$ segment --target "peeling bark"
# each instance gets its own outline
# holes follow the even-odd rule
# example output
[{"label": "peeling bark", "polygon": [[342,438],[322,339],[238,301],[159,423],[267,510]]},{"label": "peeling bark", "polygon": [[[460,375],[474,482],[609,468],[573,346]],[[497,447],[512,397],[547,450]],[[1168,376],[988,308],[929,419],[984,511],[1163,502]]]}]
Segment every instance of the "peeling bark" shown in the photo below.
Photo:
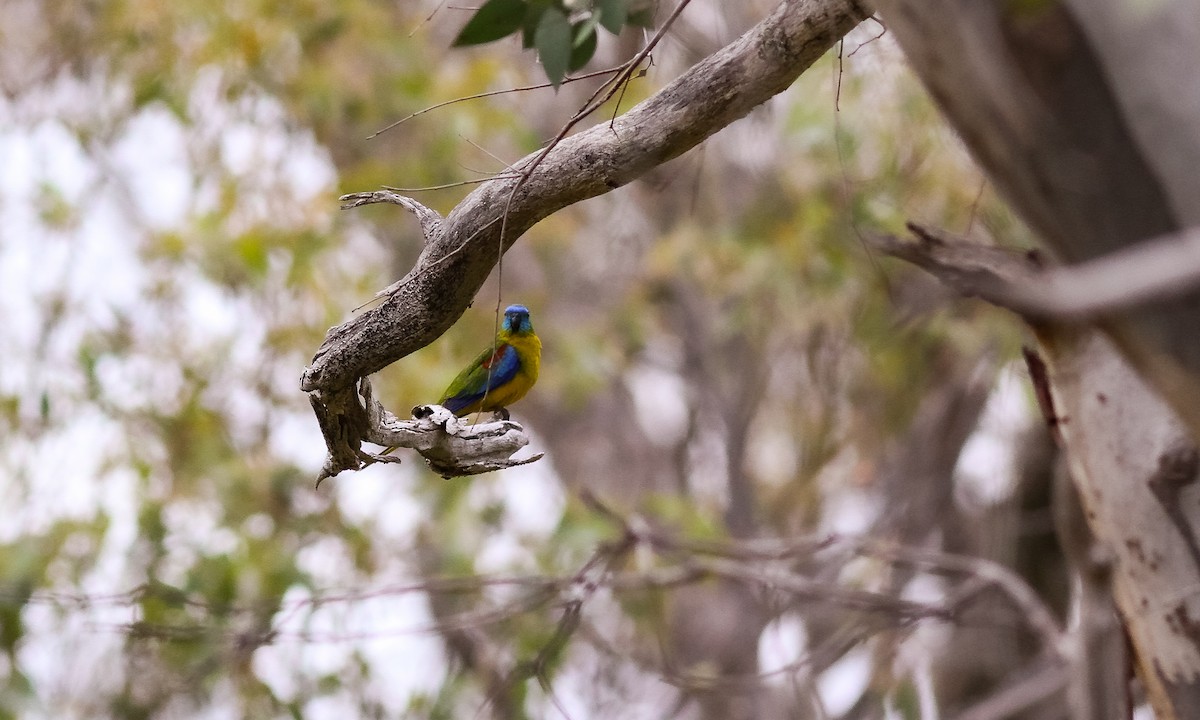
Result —
[{"label": "peeling bark", "polygon": [[[1200,585],[1200,554],[1197,550],[1200,456],[1185,424],[1124,357],[1112,340],[1098,328],[1037,320],[1031,323],[1045,359],[1056,422],[1087,520],[1105,555],[1095,559],[1101,569],[1111,563],[1113,593],[1132,642],[1135,660],[1158,718],[1200,718]],[[940,241],[907,242],[882,237],[874,242],[883,252],[912,261],[963,292],[996,302],[1010,293],[991,294],[1010,279],[1035,280],[1039,268],[1021,255],[969,244]],[[1076,705],[1074,717],[1121,717],[1121,707],[1082,709]],[[1096,661],[1085,642],[1077,642],[1073,653],[1075,665]],[[1092,701],[1120,704],[1120,696],[1093,691],[1082,695]],[[1103,626],[1104,617],[1089,617],[1075,627]],[[1087,668],[1079,668],[1073,677],[1088,678]]]},{"label": "peeling bark", "polygon": [[[402,421],[372,398],[369,382],[365,377],[360,383],[368,423],[362,439],[382,446],[411,448],[420,453],[431,469],[446,478],[479,474],[530,463],[543,457],[542,452],[520,460],[510,457],[530,442],[521,425],[509,420],[478,423],[455,416],[453,412],[439,405],[423,405],[413,408],[413,420]],[[391,462],[391,456],[369,456],[375,462]]]},{"label": "peeling bark", "polygon": [[[1200,554],[1196,550],[1195,523],[1185,518],[1181,494],[1185,492],[1194,505],[1200,496],[1200,486],[1195,486],[1195,449],[1181,421],[1123,358],[1113,343],[1098,330],[1074,328],[1041,329],[1038,333],[1047,352],[1052,389],[1062,418],[1059,425],[1089,524],[1115,563],[1114,594],[1129,629],[1142,677],[1159,718],[1200,718],[1200,595],[1194,591],[1200,584]],[[1190,473],[1181,464],[1180,457],[1192,458]]]}]

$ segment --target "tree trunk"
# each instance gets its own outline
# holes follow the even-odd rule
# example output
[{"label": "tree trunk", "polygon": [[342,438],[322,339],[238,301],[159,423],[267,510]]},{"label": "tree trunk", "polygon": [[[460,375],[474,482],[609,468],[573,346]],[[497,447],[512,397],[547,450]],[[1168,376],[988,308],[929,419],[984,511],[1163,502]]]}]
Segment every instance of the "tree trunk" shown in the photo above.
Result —
[{"label": "tree trunk", "polygon": [[[1200,456],[1186,427],[1168,405],[1152,390],[1103,332],[1092,327],[1037,320],[1031,322],[1047,361],[1045,377],[1032,373],[1036,386],[1043,391],[1043,410],[1050,426],[1064,445],[1086,518],[1099,543],[1080,571],[1089,587],[1096,587],[1096,578],[1110,572],[1114,597],[1130,636],[1139,673],[1158,717],[1183,720],[1200,717],[1200,593],[1200,524],[1198,516]],[[1023,256],[992,248],[927,239],[916,244],[881,238],[876,244],[886,253],[914,262],[967,294],[985,296],[1006,285],[1036,281],[1039,270]],[[1105,606],[1092,602],[1089,616],[1078,618],[1065,651],[1073,667],[1072,710],[1074,718],[1121,717],[1123,703],[1118,668],[1100,668],[1091,638],[1104,636]],[[1118,663],[1120,653],[1105,654]]]},{"label": "tree trunk", "polygon": [[[879,0],[878,6],[923,81],[991,179],[1051,249],[1066,262],[1087,261],[1190,226],[1200,218],[1200,77],[1192,71],[1200,64],[1200,5],[1182,0],[1143,4],[1111,0],[1051,0],[1039,3],[938,0]],[[1060,431],[1089,522],[1114,563],[1114,588],[1152,704],[1160,718],[1200,718],[1200,595],[1200,553],[1197,549],[1196,441],[1200,433],[1200,295],[1195,291],[1167,301],[1130,308],[1097,319],[1094,328],[1042,324],[1039,335],[1048,359],[1054,424]]]},{"label": "tree trunk", "polygon": [[[1086,261],[1164,234],[1172,234],[1200,221],[1200,177],[1200,77],[1192,71],[1200,65],[1200,5],[1180,0],[1141,4],[1115,0],[1051,0],[1028,3],[944,0],[880,0],[876,4],[923,82],[994,184],[1050,248],[1065,262]],[[1194,292],[1172,301],[1133,309],[1103,319],[1103,326],[1124,354],[1200,438],[1200,302],[1200,294]]]}]

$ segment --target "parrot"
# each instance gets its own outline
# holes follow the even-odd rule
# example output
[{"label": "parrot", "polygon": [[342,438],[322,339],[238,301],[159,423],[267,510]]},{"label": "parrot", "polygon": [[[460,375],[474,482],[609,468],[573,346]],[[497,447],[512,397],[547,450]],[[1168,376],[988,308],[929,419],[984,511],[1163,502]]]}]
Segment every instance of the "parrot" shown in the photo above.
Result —
[{"label": "parrot", "polygon": [[499,413],[504,419],[508,419],[507,407],[524,397],[537,380],[540,366],[541,343],[532,326],[528,308],[518,303],[506,307],[502,324],[493,344],[487,348],[451,382],[438,403],[460,417],[477,412],[489,411]]}]

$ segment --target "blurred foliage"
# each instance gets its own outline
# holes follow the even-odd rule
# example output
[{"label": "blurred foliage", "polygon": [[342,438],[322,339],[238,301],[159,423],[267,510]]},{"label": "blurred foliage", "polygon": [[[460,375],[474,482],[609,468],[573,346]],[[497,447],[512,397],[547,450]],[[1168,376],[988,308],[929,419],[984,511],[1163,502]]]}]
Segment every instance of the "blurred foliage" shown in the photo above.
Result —
[{"label": "blurred foliage", "polygon": [[538,0],[488,0],[470,18],[455,39],[454,46],[468,46],[493,42],[512,34],[521,34],[524,49],[536,49],[539,61],[552,85],[557,88],[569,72],[579,70],[593,58],[597,47],[597,28],[602,28],[617,36],[627,24],[652,28],[654,9],[649,3],[638,0],[601,0],[581,3],[577,2]]},{"label": "blurred foliage", "polygon": [[[546,348],[540,386],[515,410],[550,456],[523,472],[445,483],[408,460],[314,487],[322,443],[297,379],[328,328],[412,265],[422,245],[411,218],[389,207],[337,214],[337,194],[384,185],[441,185],[497,172],[553,135],[591,92],[572,83],[546,93],[503,95],[422,114],[370,141],[365,138],[396,120],[445,99],[527,84],[541,71],[513,45],[451,50],[520,32],[556,86],[568,70],[614,65],[637,49],[650,7],[634,3],[488,2],[469,18],[461,9],[364,0],[138,1],[7,0],[0,10],[0,150],[14,153],[0,188],[0,218],[17,230],[1,250],[4,367],[0,368],[1,492],[10,520],[0,532],[0,716],[468,717],[488,701],[491,664],[532,661],[554,636],[562,607],[522,602],[520,586],[418,593],[427,580],[499,573],[569,577],[620,530],[580,503],[575,492],[588,487],[620,510],[691,538],[721,540],[740,527],[765,537],[845,527],[835,510],[849,495],[878,493],[873,470],[887,444],[902,436],[924,397],[966,363],[997,371],[1018,342],[999,315],[970,304],[942,305],[921,278],[870,255],[859,235],[900,229],[908,218],[1006,243],[1027,237],[986,186],[888,43],[860,30],[846,44],[862,51],[824,61],[784,95],[691,153],[618,192],[557,213],[522,238],[465,318],[443,340],[384,371],[378,386],[388,406],[402,409],[434,398],[492,329],[499,297],[528,304]],[[668,664],[676,595],[652,587],[594,600],[586,634],[541,669],[597,715],[630,693],[645,698],[633,717],[664,717],[677,696],[642,670]],[[697,1],[659,52],[648,78],[633,81],[622,108],[669,80],[703,43],[722,45],[769,9],[764,2],[737,8]],[[552,702],[533,678],[506,697],[515,717],[550,715]],[[663,558],[630,553],[616,569],[635,573],[669,565]],[[424,192],[424,202],[448,212],[467,189]],[[732,517],[730,488],[749,492],[749,518]],[[494,622],[471,615],[507,602],[519,608]],[[520,5],[527,14],[511,28],[490,15]],[[604,654],[598,636],[628,657]]]}]

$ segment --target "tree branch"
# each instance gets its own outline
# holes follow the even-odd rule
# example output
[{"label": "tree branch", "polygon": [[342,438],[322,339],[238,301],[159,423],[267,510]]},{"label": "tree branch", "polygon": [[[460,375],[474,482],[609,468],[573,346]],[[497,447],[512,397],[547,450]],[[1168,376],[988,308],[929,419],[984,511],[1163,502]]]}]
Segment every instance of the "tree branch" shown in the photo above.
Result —
[{"label": "tree branch", "polygon": [[[1117,313],[1155,302],[1174,300],[1197,293],[1195,282],[1200,282],[1200,228],[1165,236],[1075,266],[1047,269],[1037,252],[1024,253],[942,237],[935,232],[909,223],[908,227],[919,239],[915,242],[891,236],[876,236],[867,240],[876,250],[918,265],[963,295],[975,296],[1018,313],[1037,328],[1051,321],[1069,324],[1091,321],[1124,351],[1138,343],[1138,335]],[[1191,430],[1194,438],[1200,438],[1200,404],[1195,403],[1195,382],[1162,353],[1127,353],[1128,357]]]},{"label": "tree branch", "polygon": [[[432,470],[445,477],[457,477],[478,474],[534,462],[542,457],[542,452],[524,459],[511,459],[514,453],[530,442],[520,424],[508,420],[484,423],[473,423],[457,417],[449,410],[439,405],[422,405],[413,409],[413,420],[402,421],[372,398],[370,382],[364,377],[360,382],[360,391],[366,406],[367,426],[364,430],[363,439],[382,446],[412,448],[422,455]],[[391,461],[390,456],[370,456],[373,461]]]},{"label": "tree branch", "polygon": [[[484,184],[470,194],[430,233],[426,227],[426,245],[415,266],[381,304],[331,329],[301,379],[301,389],[309,393],[330,453],[323,473],[332,474],[361,466],[355,392],[354,382],[433,342],[460,317],[498,260],[497,248],[505,250],[537,221],[568,205],[609,192],[690,149],[783,90],[868,13],[856,0],[784,0],[767,18],[731,44],[696,65],[654,95],[614,120],[561,140],[523,180],[505,176]],[[513,165],[517,173],[526,170],[542,154],[539,150]],[[501,243],[501,217],[507,202],[506,232]]]},{"label": "tree branch", "polygon": [[[944,279],[958,288],[1029,317],[1081,322],[1152,303],[1178,299],[1200,288],[1200,227],[1165,235],[1074,265],[1048,268],[1038,272],[1037,264],[1030,264],[1028,272],[1016,271],[999,282],[985,278],[987,274],[963,273],[944,262],[948,253],[959,259],[965,259],[964,246],[979,258],[989,252],[978,246],[952,245],[929,230],[910,224],[910,228],[926,246],[943,245],[936,253],[943,260],[935,260],[934,255],[904,247],[903,241],[893,238],[879,239],[877,243],[885,252],[915,262],[923,254],[942,267]],[[1011,257],[1011,253],[993,248],[998,257]],[[996,265],[986,263],[994,273],[1001,268]]]},{"label": "tree branch", "polygon": [[1021,314],[1021,302],[1012,300],[1022,296],[1021,288],[1032,287],[1038,283],[1040,262],[1038,256],[1002,248],[971,243],[945,238],[931,230],[909,223],[908,227],[918,239],[914,241],[892,236],[876,236],[867,238],[868,243],[883,254],[904,260],[925,270],[962,295],[979,298]]}]

